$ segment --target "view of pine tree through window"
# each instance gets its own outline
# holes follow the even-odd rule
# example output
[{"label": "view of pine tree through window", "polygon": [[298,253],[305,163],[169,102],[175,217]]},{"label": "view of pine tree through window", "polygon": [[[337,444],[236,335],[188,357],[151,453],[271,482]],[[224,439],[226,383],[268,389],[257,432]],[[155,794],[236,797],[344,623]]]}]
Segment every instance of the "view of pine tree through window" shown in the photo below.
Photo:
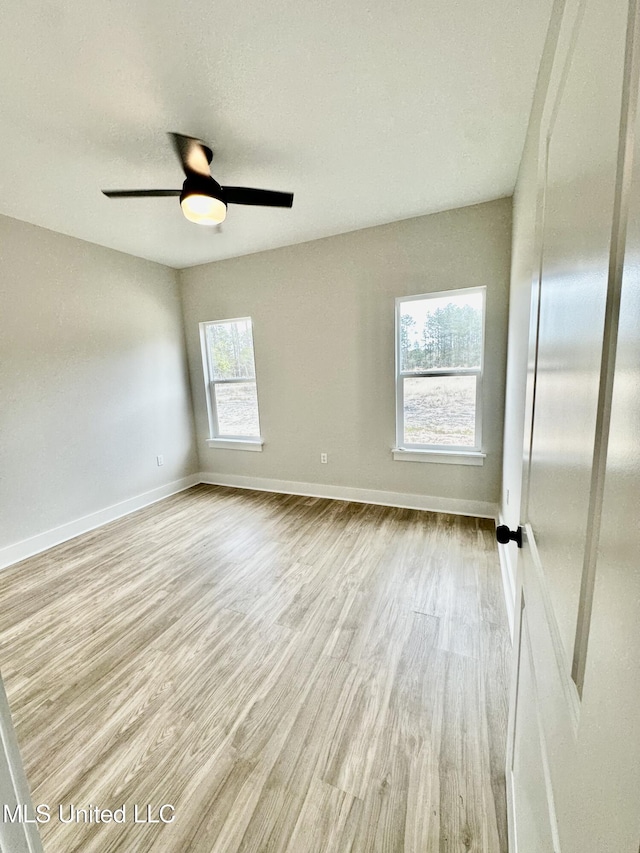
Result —
[{"label": "view of pine tree through window", "polygon": [[478,448],[479,434],[476,406],[482,365],[484,289],[473,288],[449,293],[407,298],[398,301],[398,390],[399,408],[398,441],[400,446],[422,448]]},{"label": "view of pine tree through window", "polygon": [[260,433],[251,318],[243,318],[235,320],[214,322],[204,324],[209,384],[210,405],[214,419],[212,426],[212,436],[217,437],[248,438],[259,437]]}]

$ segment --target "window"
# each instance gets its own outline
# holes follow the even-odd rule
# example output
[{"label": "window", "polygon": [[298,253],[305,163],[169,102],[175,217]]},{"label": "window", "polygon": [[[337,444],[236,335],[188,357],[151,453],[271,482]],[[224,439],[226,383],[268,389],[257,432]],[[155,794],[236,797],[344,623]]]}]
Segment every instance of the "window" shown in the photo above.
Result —
[{"label": "window", "polygon": [[[414,451],[481,455],[481,415],[485,288],[479,287],[396,299],[396,335],[397,439],[398,451]],[[394,458],[404,458],[400,453],[394,453]]]},{"label": "window", "polygon": [[260,432],[251,317],[229,320],[201,323],[200,325],[210,430],[209,445],[237,449],[261,449],[262,443]]}]

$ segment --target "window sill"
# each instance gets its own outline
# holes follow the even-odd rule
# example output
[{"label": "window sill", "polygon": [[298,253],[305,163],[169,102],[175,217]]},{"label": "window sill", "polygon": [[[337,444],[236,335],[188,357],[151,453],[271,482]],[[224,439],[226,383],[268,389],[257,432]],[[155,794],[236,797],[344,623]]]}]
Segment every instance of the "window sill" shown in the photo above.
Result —
[{"label": "window sill", "polygon": [[429,463],[438,463],[479,466],[483,465],[487,454],[477,451],[454,451],[432,450],[420,450],[397,448],[393,448],[392,451],[394,461]]},{"label": "window sill", "polygon": [[262,452],[264,443],[263,438],[249,439],[234,439],[216,438],[207,440],[207,447],[216,449],[239,450],[258,452]]}]

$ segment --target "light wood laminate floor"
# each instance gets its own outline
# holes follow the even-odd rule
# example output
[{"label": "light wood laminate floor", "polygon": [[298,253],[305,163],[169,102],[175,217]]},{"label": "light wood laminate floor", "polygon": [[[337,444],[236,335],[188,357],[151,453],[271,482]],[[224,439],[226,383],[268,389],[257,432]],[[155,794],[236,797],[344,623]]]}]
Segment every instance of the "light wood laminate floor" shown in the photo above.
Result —
[{"label": "light wood laminate floor", "polygon": [[[52,821],[40,827],[45,853],[255,853],[379,853],[503,853],[507,850],[504,766],[507,710],[508,641],[493,524],[489,521],[343,502],[198,486],[4,571],[0,577],[0,662],[35,803],[51,805]],[[63,824],[57,818],[57,804],[114,809],[127,804],[125,824]],[[176,807],[172,824],[133,824],[132,805],[157,807],[166,803]]]}]

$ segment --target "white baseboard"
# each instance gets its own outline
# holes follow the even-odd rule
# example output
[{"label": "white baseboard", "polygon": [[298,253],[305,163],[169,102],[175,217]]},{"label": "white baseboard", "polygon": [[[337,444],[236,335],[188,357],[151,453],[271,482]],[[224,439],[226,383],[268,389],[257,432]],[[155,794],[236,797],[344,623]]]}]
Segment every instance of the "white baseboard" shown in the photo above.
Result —
[{"label": "white baseboard", "polygon": [[[180,479],[21,541],[0,548],[0,569],[5,568],[133,512],[200,483],[246,489],[347,501],[495,519],[497,514],[497,505],[490,502],[445,498],[432,496],[272,479],[204,472]],[[505,578],[505,570],[503,566],[503,583]]]},{"label": "white baseboard", "polygon": [[[498,544],[498,550],[500,562],[505,603],[512,643],[514,638],[515,598],[515,590],[516,568],[513,562],[513,551],[516,546],[515,543],[504,544]],[[503,517],[499,515],[497,523],[504,524]]]},{"label": "white baseboard", "polygon": [[495,519],[498,511],[497,505],[490,502],[447,498],[431,496],[312,483],[207,472],[201,472],[199,476],[202,483],[254,490],[372,504]]},{"label": "white baseboard", "polygon": [[73,538],[193,486],[200,482],[199,475],[193,474],[100,510],[83,517],[16,543],[0,548],[0,569],[14,564]]}]

